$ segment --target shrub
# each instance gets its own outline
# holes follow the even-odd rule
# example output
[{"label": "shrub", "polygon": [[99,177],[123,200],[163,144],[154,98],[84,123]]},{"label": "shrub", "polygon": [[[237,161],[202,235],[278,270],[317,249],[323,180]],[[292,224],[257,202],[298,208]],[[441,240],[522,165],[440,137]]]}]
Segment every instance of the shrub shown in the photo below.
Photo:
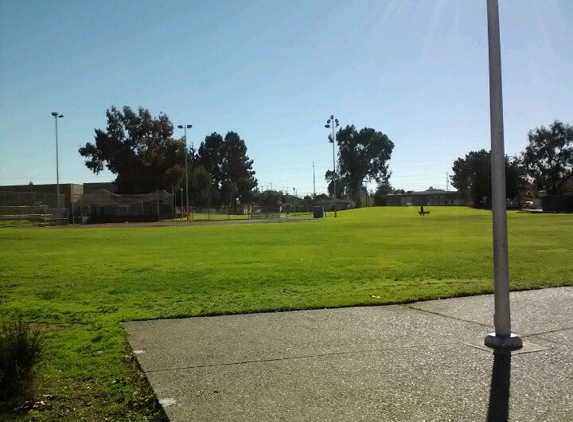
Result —
[{"label": "shrub", "polygon": [[38,331],[31,328],[22,321],[21,315],[17,321],[10,321],[3,323],[0,332],[0,401],[7,401],[14,398],[24,398],[30,391],[34,376],[34,367],[39,361],[41,357],[44,341],[44,336]]}]

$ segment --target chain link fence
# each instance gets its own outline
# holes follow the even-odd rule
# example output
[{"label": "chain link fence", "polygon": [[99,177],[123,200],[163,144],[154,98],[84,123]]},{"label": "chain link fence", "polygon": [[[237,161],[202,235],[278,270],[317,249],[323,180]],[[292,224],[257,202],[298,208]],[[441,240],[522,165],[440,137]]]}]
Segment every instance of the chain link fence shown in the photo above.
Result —
[{"label": "chain link fence", "polygon": [[[285,206],[269,206],[247,205],[234,210],[232,207],[222,207],[218,208],[208,207],[190,207],[189,221],[213,221],[236,220],[259,220],[296,219],[309,219],[313,218],[313,214],[309,212],[301,212]],[[176,207],[174,220],[183,221],[187,220],[184,207]]]},{"label": "chain link fence", "polygon": [[137,222],[149,222],[169,219],[173,219],[175,214],[174,211],[173,195],[164,190],[154,192],[145,194],[118,194],[102,189],[87,194],[81,195],[78,200],[73,202],[73,210],[74,222],[89,223]]},{"label": "chain link fence", "polygon": [[65,195],[60,193],[60,208],[57,207],[57,195],[53,193],[32,192],[0,191],[0,226],[75,224],[132,222],[152,222],[164,220],[181,221],[214,221],[259,219],[263,220],[312,218],[312,214],[296,208],[289,204],[270,206],[247,205],[236,207],[190,207],[188,219],[184,207],[176,205],[174,195],[164,190],[143,194],[117,194],[103,189],[84,194],[71,192],[67,207]]},{"label": "chain link fence", "polygon": [[0,225],[7,226],[14,226],[30,224],[35,225],[44,225],[67,224],[69,220],[69,216],[68,209],[65,208],[65,194],[60,194],[59,209],[58,206],[58,197],[56,193],[26,192],[0,191]]}]

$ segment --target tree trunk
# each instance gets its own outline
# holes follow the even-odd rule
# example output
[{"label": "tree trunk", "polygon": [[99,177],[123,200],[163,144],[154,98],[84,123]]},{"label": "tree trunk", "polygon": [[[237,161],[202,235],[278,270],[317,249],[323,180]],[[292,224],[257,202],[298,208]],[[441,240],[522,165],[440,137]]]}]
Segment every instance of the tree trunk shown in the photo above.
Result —
[{"label": "tree trunk", "polygon": [[362,207],[361,196],[361,182],[360,182],[353,187],[353,194],[355,206],[356,208],[360,208]]}]

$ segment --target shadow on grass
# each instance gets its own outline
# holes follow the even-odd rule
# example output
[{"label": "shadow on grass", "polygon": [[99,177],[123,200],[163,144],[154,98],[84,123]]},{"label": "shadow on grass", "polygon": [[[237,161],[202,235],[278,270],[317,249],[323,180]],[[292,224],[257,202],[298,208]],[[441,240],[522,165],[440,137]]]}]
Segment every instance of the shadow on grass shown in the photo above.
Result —
[{"label": "shadow on grass", "polygon": [[0,326],[0,414],[22,407],[28,401],[32,400],[35,393],[35,367],[40,361],[43,353],[45,338],[42,332],[32,328],[24,322],[21,315],[15,320],[9,320]]}]

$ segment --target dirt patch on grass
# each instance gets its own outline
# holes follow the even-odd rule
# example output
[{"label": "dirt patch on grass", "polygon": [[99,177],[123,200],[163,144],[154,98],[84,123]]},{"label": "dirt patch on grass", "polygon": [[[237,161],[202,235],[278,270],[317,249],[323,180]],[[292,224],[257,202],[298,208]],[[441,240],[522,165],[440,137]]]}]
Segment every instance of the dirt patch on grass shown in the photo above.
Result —
[{"label": "dirt patch on grass", "polygon": [[236,225],[274,223],[294,223],[306,221],[314,221],[314,219],[297,219],[291,218],[289,219],[281,218],[279,219],[262,219],[228,220],[199,220],[187,222],[175,221],[143,222],[108,223],[96,224],[71,224],[60,226],[48,226],[45,228],[66,228],[70,229],[85,228],[131,228],[154,227],[185,227],[209,225]]}]

